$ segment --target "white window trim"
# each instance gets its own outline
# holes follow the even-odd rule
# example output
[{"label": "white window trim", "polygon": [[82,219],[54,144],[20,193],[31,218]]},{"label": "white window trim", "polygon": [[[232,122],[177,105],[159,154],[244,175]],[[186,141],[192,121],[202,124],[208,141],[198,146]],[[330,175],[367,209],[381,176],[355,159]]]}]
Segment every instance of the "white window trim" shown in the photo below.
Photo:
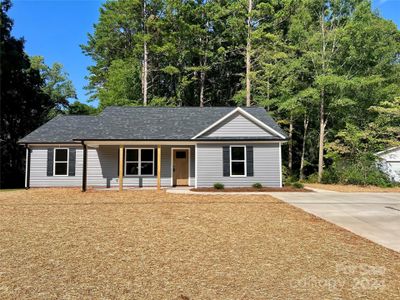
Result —
[{"label": "white window trim", "polygon": [[[154,158],[155,154],[155,149],[153,148],[125,148],[124,167],[124,176],[127,177],[143,176],[144,177],[153,177],[154,175],[154,168],[155,162]],[[151,161],[142,161],[141,158],[141,150],[152,150],[153,155],[153,160]],[[127,163],[138,163],[138,174],[128,174],[126,173],[127,167]],[[152,174],[141,174],[141,167],[142,163],[152,163],[153,167],[152,168]],[[138,161],[128,161],[127,158],[127,150],[138,150]]]},{"label": "white window trim", "polygon": [[[54,148],[53,151],[53,176],[58,176],[65,177],[69,175],[69,148]],[[56,150],[67,150],[67,160],[65,161],[56,161]],[[67,163],[66,174],[56,174],[56,163]]]},{"label": "white window trim", "polygon": [[[230,173],[230,177],[247,177],[247,146],[245,145],[230,145],[229,154]],[[233,175],[232,172],[232,162],[244,162],[244,175]],[[240,147],[244,148],[244,160],[232,160],[232,147]]]}]

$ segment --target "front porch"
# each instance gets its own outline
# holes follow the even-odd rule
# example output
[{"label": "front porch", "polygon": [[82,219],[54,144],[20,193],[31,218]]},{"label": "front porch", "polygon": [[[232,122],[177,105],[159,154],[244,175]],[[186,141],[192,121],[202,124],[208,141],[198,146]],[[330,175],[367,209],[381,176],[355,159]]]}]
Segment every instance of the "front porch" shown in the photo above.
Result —
[{"label": "front porch", "polygon": [[137,143],[129,142],[118,145],[111,145],[107,142],[101,143],[86,142],[82,144],[83,148],[82,163],[82,191],[86,191],[88,186],[105,189],[117,189],[121,191],[124,189],[139,188],[155,188],[159,189],[168,187],[179,186],[195,187],[195,145],[169,144],[163,144]]}]

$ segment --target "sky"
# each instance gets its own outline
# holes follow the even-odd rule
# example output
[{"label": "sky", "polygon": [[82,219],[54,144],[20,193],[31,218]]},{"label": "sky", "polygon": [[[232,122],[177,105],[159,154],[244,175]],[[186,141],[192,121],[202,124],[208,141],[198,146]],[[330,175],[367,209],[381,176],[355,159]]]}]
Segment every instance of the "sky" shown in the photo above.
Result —
[{"label": "sky", "polygon": [[[13,35],[17,37],[22,37],[26,40],[25,45],[25,50],[30,56],[35,55],[40,55],[44,57],[46,65],[51,65],[55,62],[59,62],[64,65],[64,69],[68,74],[76,89],[79,101],[86,103],[88,98],[87,92],[84,88],[88,82],[85,78],[88,74],[87,67],[92,64],[91,59],[83,54],[80,45],[87,43],[87,34],[93,32],[93,26],[97,21],[99,17],[99,9],[103,0],[13,0],[13,6],[9,11],[9,16],[14,20]],[[96,106],[96,102],[89,103]]]},{"label": "sky", "polygon": [[[9,12],[10,17],[14,20],[13,35],[17,37],[22,37],[26,40],[25,45],[25,50],[30,56],[35,55],[39,55],[44,56],[46,65],[50,65],[56,62],[62,63],[76,89],[79,101],[86,103],[88,98],[87,92],[84,88],[88,83],[85,77],[89,75],[87,69],[92,63],[91,59],[83,54],[80,47],[81,44],[86,44],[87,40],[87,34],[93,32],[93,25],[97,22],[99,15],[99,9],[104,0],[13,0],[13,6]],[[379,10],[380,14],[385,18],[394,21],[400,29],[400,0],[373,0],[373,8]],[[97,102],[90,102],[91,105],[97,106]]]}]

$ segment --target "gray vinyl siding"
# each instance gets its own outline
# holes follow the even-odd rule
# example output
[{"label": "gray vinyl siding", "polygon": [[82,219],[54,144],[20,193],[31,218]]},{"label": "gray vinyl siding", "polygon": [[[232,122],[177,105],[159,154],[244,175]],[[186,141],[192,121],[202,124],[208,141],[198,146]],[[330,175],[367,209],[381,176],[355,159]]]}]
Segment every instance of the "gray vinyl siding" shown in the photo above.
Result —
[{"label": "gray vinyl siding", "polygon": [[[82,148],[77,148],[77,146],[73,147],[78,149],[76,149],[76,165],[75,176],[47,176],[47,159],[48,151],[47,149],[52,147],[33,147],[31,153],[30,181],[30,187],[61,187],[80,186],[82,181],[82,167],[83,153]],[[60,148],[68,148],[64,146]]]},{"label": "gray vinyl siding", "polygon": [[271,136],[271,134],[256,124],[239,113],[237,113],[222,122],[208,132],[207,132],[202,136],[209,137],[250,137],[248,136],[255,137],[262,137]]},{"label": "gray vinyl siding", "polygon": [[[87,169],[87,182],[88,186],[103,187],[116,187],[119,185],[118,180],[118,160],[119,146],[100,146],[97,148],[88,148]],[[52,147],[32,147],[31,160],[30,187],[66,187],[75,186],[80,187],[82,183],[83,148],[77,148],[76,153],[76,172],[75,176],[47,176],[47,149]],[[162,146],[161,153],[161,182],[162,186],[171,186],[171,148],[174,147],[178,148],[183,146]],[[157,176],[124,176],[123,184],[127,187],[129,186],[136,187],[157,186]],[[194,146],[190,146],[191,159],[190,162],[190,185],[194,186],[195,180],[195,150]],[[156,148],[155,144],[154,146],[128,146],[134,148]]]},{"label": "gray vinyl siding", "polygon": [[[197,187],[209,187],[218,182],[222,183],[227,187],[239,187],[250,186],[255,183],[258,182],[265,186],[274,187],[280,187],[280,150],[279,143],[267,143],[263,144],[246,144],[253,146],[254,156],[254,176],[248,177],[223,177],[223,161],[222,157],[223,153],[223,146],[228,144],[197,144]],[[234,144],[239,145],[240,143]]]}]

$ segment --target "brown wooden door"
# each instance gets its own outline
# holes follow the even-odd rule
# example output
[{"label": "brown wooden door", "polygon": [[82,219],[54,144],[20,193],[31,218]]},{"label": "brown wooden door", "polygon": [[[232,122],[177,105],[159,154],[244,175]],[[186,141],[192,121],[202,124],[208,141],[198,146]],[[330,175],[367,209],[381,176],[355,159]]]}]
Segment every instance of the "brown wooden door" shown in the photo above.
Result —
[{"label": "brown wooden door", "polygon": [[188,151],[187,149],[174,149],[173,152],[173,185],[176,186],[187,186],[188,184],[188,178],[189,174],[188,169],[188,163],[189,158]]}]

